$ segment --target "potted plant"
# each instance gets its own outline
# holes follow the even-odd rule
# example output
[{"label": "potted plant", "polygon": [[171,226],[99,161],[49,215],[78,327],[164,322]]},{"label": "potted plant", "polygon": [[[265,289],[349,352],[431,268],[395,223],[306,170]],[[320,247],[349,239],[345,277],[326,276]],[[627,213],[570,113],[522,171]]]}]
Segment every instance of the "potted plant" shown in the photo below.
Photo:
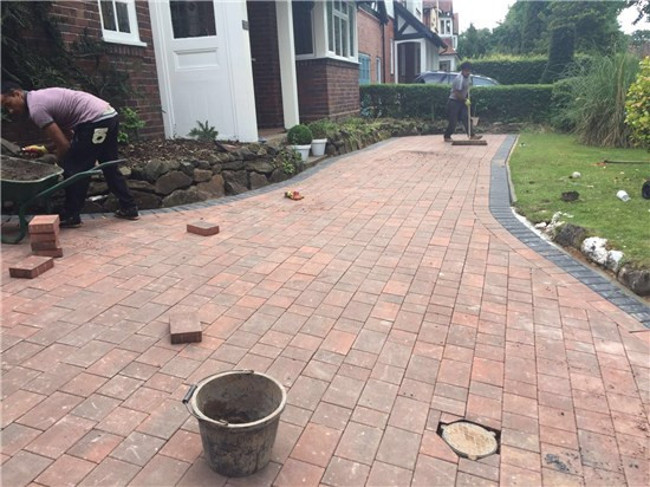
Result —
[{"label": "potted plant", "polygon": [[311,147],[312,155],[320,157],[324,155],[327,142],[327,125],[325,120],[320,120],[310,124],[309,127],[312,131],[313,139],[311,143]]},{"label": "potted plant", "polygon": [[289,129],[287,136],[287,141],[290,146],[300,154],[303,161],[307,161],[313,137],[310,128],[307,126],[302,124],[298,124]]}]

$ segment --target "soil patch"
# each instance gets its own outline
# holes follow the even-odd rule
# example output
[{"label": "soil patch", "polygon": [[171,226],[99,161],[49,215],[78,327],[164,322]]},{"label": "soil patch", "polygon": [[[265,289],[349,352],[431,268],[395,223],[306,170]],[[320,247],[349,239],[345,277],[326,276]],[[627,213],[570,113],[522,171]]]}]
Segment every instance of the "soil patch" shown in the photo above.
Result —
[{"label": "soil patch", "polygon": [[[193,140],[191,139],[170,139],[156,138],[139,141],[129,144],[120,146],[119,152],[121,158],[127,159],[123,166],[129,167],[142,166],[151,160],[168,161],[188,161],[205,159],[207,154],[213,154],[223,152],[214,142]],[[240,147],[243,145],[236,142],[228,142],[231,146]]]},{"label": "soil patch", "polygon": [[57,166],[38,163],[24,159],[2,155],[0,163],[0,179],[6,181],[36,181],[58,173],[60,172],[60,168]]}]

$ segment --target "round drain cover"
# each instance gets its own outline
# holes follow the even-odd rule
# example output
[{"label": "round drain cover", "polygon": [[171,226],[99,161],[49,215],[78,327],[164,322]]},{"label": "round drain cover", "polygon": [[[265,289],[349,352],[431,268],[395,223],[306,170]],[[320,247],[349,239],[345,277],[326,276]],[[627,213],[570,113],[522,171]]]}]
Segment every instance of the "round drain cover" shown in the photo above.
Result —
[{"label": "round drain cover", "polygon": [[459,421],[443,426],[442,437],[446,442],[457,454],[474,460],[480,458],[490,455],[496,452],[498,448],[498,444],[494,433],[479,425],[465,421]]}]

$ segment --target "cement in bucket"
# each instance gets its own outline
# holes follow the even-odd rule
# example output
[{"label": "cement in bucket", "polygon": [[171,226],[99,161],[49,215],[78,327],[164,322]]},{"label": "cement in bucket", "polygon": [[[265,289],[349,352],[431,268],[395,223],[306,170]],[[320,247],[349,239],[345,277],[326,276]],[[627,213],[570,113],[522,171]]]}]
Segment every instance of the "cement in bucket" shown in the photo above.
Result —
[{"label": "cement in bucket", "polygon": [[230,371],[208,377],[190,389],[182,401],[187,404],[191,414],[198,419],[204,454],[211,468],[221,475],[233,477],[239,477],[252,474],[268,464],[275,439],[280,417],[286,403],[286,392],[280,383],[267,375],[251,371]]}]

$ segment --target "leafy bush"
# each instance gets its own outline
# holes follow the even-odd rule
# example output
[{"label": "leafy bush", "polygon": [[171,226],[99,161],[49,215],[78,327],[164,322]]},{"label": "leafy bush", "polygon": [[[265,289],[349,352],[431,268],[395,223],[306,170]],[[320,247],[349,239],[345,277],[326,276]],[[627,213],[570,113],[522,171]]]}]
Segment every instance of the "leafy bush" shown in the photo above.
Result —
[{"label": "leafy bush", "polygon": [[[404,85],[382,85],[377,84],[361,86],[361,113],[368,118],[376,117],[446,119],[446,106],[449,95],[449,86],[432,84]],[[551,112],[552,85],[517,85],[501,86],[477,87],[472,90],[472,111],[486,121],[543,123],[549,120]]]},{"label": "leafy bush", "polygon": [[298,124],[293,127],[288,131],[287,136],[287,140],[289,144],[294,145],[307,145],[312,143],[313,137],[312,133],[310,129],[307,125],[302,124]]},{"label": "leafy bush", "polygon": [[631,85],[627,94],[626,108],[627,114],[625,121],[631,131],[631,139],[634,144],[645,147],[650,151],[650,57],[646,57],[640,63],[640,69],[635,82]]},{"label": "leafy bush", "polygon": [[324,139],[329,137],[329,133],[336,131],[336,124],[326,119],[318,120],[319,121],[311,122],[308,126],[312,133],[313,139]]},{"label": "leafy bush", "polygon": [[631,55],[623,53],[607,57],[596,58],[586,65],[577,65],[571,72],[572,78],[561,88],[565,91],[562,97],[564,102],[556,114],[556,120],[560,120],[576,134],[580,142],[589,145],[609,147],[627,147],[629,143],[629,130],[625,123],[625,101],[628,90],[635,78],[638,68],[638,59]]},{"label": "leafy bush", "polygon": [[127,107],[125,107],[120,110],[121,118],[120,130],[118,134],[118,142],[124,144],[128,144],[132,139],[139,140],[139,130],[145,127],[146,123],[142,120],[141,120],[137,111]]},{"label": "leafy bush", "polygon": [[197,120],[198,127],[193,128],[188,135],[197,139],[198,140],[208,142],[213,142],[218,135],[218,131],[216,130],[214,126],[210,126],[207,120],[203,123]]},{"label": "leafy bush", "polygon": [[295,150],[291,148],[282,148],[277,154],[274,160],[274,165],[279,168],[281,168],[284,173],[290,176],[302,170],[304,166],[301,155]]},{"label": "leafy bush", "polygon": [[473,67],[473,72],[487,76],[497,80],[502,84],[510,85],[515,84],[538,84],[547,62],[547,57],[543,56],[529,56],[523,57],[507,56],[500,56],[487,59],[471,60]]}]

